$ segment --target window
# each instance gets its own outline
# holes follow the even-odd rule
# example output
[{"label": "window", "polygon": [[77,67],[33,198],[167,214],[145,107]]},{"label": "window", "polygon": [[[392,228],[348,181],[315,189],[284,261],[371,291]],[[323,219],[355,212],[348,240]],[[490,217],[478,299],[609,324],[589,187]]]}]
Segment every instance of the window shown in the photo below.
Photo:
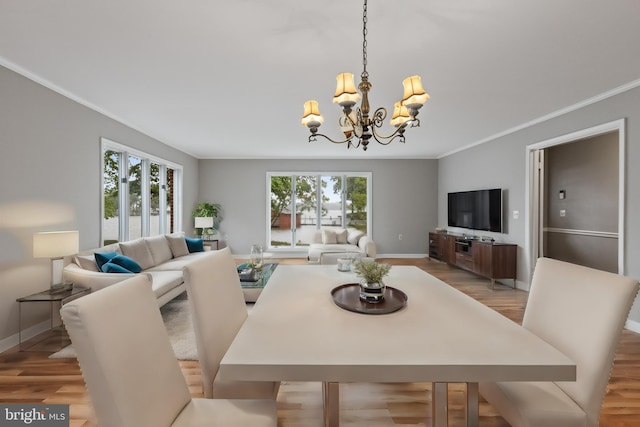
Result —
[{"label": "window", "polygon": [[102,243],[107,244],[148,236],[169,233],[180,230],[181,192],[180,182],[182,170],[180,166],[154,157],[106,139],[102,139],[102,151],[103,155],[102,174],[103,203],[102,208]]},{"label": "window", "polygon": [[307,246],[312,242],[315,232],[322,227],[349,228],[357,228],[368,234],[370,227],[370,195],[371,173],[278,173],[272,172],[267,174],[269,219],[268,217],[267,233],[270,248],[294,248]]}]

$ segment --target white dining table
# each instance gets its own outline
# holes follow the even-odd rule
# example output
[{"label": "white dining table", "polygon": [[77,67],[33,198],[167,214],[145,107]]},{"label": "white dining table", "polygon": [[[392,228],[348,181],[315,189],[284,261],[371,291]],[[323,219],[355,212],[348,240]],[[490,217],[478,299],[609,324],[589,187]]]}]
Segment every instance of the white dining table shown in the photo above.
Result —
[{"label": "white dining table", "polygon": [[331,290],[341,285],[359,282],[354,273],[338,271],[335,265],[281,265],[275,271],[220,364],[220,375],[223,380],[280,381],[322,381],[326,426],[339,426],[339,383],[358,382],[432,382],[432,425],[439,427],[448,424],[447,383],[466,383],[467,426],[478,426],[478,383],[487,381],[576,381],[576,365],[572,360],[527,330],[479,302],[414,266],[393,266],[385,281],[387,285],[405,293],[408,298],[405,306],[397,311],[386,314],[365,314],[346,310],[335,304]]}]

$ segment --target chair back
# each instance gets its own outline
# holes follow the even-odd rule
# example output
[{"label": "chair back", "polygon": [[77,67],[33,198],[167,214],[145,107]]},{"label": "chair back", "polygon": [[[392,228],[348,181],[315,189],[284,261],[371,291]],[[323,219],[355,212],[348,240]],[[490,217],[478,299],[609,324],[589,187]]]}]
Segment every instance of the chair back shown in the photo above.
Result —
[{"label": "chair back", "polygon": [[191,395],[172,348],[148,276],[138,275],[66,304],[61,309],[61,315],[74,347],[100,426],[105,427],[153,427],[170,426],[181,411],[191,400]]},{"label": "chair back", "polygon": [[524,315],[523,326],[558,349],[575,362],[577,367],[577,380],[573,382],[557,382],[556,384],[584,410],[591,425],[597,426],[601,408],[620,335],[638,290],[638,281],[632,278],[547,258],[539,258],[533,275],[530,293]]},{"label": "chair back", "polygon": [[192,317],[202,377],[204,397],[213,398],[213,383],[219,368],[220,362],[246,319],[248,314],[235,262],[228,247],[218,251],[212,251],[206,255],[192,262],[183,268],[183,274],[191,307]]}]

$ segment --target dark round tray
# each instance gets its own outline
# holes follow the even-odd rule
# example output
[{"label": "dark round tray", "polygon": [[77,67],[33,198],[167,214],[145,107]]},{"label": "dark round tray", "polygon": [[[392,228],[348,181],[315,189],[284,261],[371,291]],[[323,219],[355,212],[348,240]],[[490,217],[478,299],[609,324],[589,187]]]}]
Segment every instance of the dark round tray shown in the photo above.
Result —
[{"label": "dark round tray", "polygon": [[400,309],[406,305],[408,298],[404,292],[393,287],[387,286],[385,290],[384,299],[380,302],[374,303],[362,301],[359,296],[360,292],[360,285],[356,283],[349,283],[334,288],[331,292],[335,304],[344,309],[358,313],[371,314],[386,314],[394,312]]}]

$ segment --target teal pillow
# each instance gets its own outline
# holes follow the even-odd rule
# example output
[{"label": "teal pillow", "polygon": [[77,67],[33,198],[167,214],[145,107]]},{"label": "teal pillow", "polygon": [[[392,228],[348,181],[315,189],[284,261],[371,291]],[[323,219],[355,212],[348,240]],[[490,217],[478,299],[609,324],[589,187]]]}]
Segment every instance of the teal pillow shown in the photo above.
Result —
[{"label": "teal pillow", "polygon": [[112,259],[119,255],[117,252],[113,251],[111,252],[98,252],[94,253],[95,260],[99,270],[102,270],[102,266],[108,262]]},{"label": "teal pillow", "polygon": [[133,273],[133,272],[117,264],[113,263],[109,261],[102,266],[102,271],[106,273]]},{"label": "teal pillow", "polygon": [[141,267],[136,261],[129,257],[122,255],[117,255],[116,257],[112,258],[109,262],[120,266],[124,268],[133,273],[138,273],[142,271]]},{"label": "teal pillow", "polygon": [[204,247],[203,240],[198,238],[191,238],[185,237],[185,239],[189,253],[199,252],[203,252],[204,251]]}]

